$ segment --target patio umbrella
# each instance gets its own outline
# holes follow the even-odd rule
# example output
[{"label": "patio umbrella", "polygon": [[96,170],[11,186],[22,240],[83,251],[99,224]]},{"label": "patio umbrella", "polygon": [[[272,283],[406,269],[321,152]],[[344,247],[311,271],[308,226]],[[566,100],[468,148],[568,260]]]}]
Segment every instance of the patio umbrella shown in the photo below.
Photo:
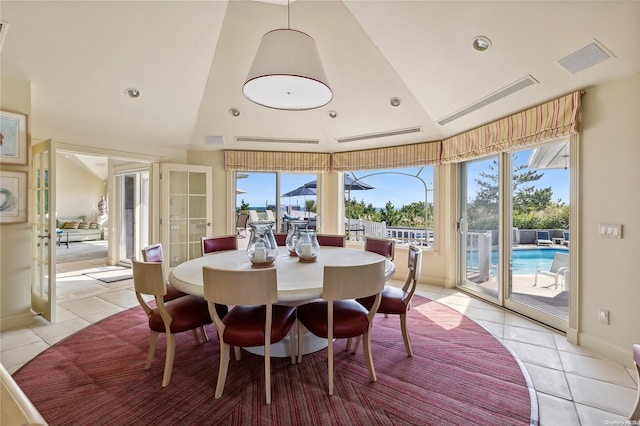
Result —
[{"label": "patio umbrella", "polygon": [[[353,190],[367,190],[374,189],[376,188],[366,183],[359,180],[357,181],[351,176],[345,173],[344,182],[344,191]],[[317,188],[317,180],[314,180],[304,184],[302,187],[311,188]]]},{"label": "patio umbrella", "polygon": [[[281,195],[281,197],[287,197],[304,196],[305,206],[306,208],[306,195],[317,195],[316,188],[307,187],[303,185],[293,190]],[[290,203],[290,199],[289,201],[289,206],[288,213],[291,214]],[[305,213],[306,216],[306,210]]]}]

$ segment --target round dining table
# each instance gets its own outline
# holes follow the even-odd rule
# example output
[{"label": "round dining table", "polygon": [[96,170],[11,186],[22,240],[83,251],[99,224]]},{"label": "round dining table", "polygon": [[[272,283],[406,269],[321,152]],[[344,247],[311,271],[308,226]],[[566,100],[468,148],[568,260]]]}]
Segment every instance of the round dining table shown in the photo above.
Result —
[{"label": "round dining table", "polygon": [[[300,262],[296,256],[290,256],[287,247],[279,247],[277,256],[273,266],[277,271],[278,303],[295,306],[322,297],[324,266],[354,266],[374,263],[382,258],[385,258],[385,280],[389,280],[395,273],[395,266],[391,261],[376,253],[355,249],[338,247],[324,246],[320,248],[316,262],[307,263]],[[170,272],[169,279],[171,285],[186,293],[203,296],[203,275],[202,268],[206,266],[237,271],[253,269],[245,250],[232,250],[212,253],[185,262],[177,266]]]},{"label": "round dining table", "polygon": [[[271,267],[275,267],[277,271],[278,303],[292,306],[296,306],[322,297],[324,266],[349,266],[370,264],[385,258],[385,281],[391,279],[395,272],[395,265],[389,260],[378,254],[358,249],[324,246],[320,250],[316,261],[309,263],[300,262],[296,256],[290,256],[287,247],[279,247],[276,259]],[[169,274],[169,280],[172,286],[186,293],[203,296],[203,267],[206,266],[232,270],[252,270],[252,265],[244,249],[210,253],[183,263],[175,267]],[[327,347],[327,340],[315,336],[305,330],[303,341],[303,355],[314,352]],[[281,341],[271,346],[271,357],[289,357],[289,339],[287,337]],[[263,355],[263,347],[244,348],[253,354]]]}]

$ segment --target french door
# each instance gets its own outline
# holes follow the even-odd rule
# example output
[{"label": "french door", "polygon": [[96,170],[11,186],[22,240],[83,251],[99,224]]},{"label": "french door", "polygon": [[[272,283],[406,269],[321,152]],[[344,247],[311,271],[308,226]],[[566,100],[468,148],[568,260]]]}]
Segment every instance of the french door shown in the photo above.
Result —
[{"label": "french door", "polygon": [[149,245],[150,183],[148,170],[143,170],[117,175],[116,180],[118,186],[119,226],[119,262],[129,264],[132,257],[137,257],[142,248]]},{"label": "french door", "polygon": [[570,143],[568,139],[552,142],[527,149],[504,153],[460,164],[460,212],[458,224],[459,236],[458,252],[460,269],[458,284],[462,289],[563,331],[567,330],[569,321],[571,282],[570,217]]},{"label": "french door", "polygon": [[31,191],[32,258],[31,267],[31,305],[33,310],[52,323],[56,321],[56,245],[57,237],[56,233],[55,178],[55,141],[47,140],[32,146]]}]

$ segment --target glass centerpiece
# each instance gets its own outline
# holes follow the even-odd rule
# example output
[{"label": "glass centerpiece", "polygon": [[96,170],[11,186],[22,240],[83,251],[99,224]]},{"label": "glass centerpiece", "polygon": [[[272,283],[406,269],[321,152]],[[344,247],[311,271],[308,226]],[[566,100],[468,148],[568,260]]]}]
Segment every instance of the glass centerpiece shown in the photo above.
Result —
[{"label": "glass centerpiece", "polygon": [[317,238],[316,231],[307,229],[299,229],[299,237],[295,247],[295,250],[300,262],[307,262],[305,263],[315,262],[319,253],[320,247]]},{"label": "glass centerpiece", "polygon": [[289,251],[290,256],[297,256],[296,250],[295,248],[298,241],[300,237],[300,231],[301,227],[307,225],[303,223],[298,223],[292,222],[294,223],[290,223],[290,228],[286,238],[286,246]]},{"label": "glass centerpiece", "polygon": [[263,222],[259,223],[249,223],[250,228],[250,237],[247,248],[247,256],[252,263],[252,267],[257,268],[262,268],[271,266],[274,262],[278,253],[278,249],[273,230],[273,222]]}]

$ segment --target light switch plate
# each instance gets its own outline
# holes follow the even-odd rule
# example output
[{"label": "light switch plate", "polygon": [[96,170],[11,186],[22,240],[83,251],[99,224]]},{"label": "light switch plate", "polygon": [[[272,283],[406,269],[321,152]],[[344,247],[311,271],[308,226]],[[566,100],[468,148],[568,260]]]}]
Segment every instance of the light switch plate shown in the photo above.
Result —
[{"label": "light switch plate", "polygon": [[622,239],[622,224],[610,224],[602,223],[598,225],[598,233],[599,237],[604,238]]}]

